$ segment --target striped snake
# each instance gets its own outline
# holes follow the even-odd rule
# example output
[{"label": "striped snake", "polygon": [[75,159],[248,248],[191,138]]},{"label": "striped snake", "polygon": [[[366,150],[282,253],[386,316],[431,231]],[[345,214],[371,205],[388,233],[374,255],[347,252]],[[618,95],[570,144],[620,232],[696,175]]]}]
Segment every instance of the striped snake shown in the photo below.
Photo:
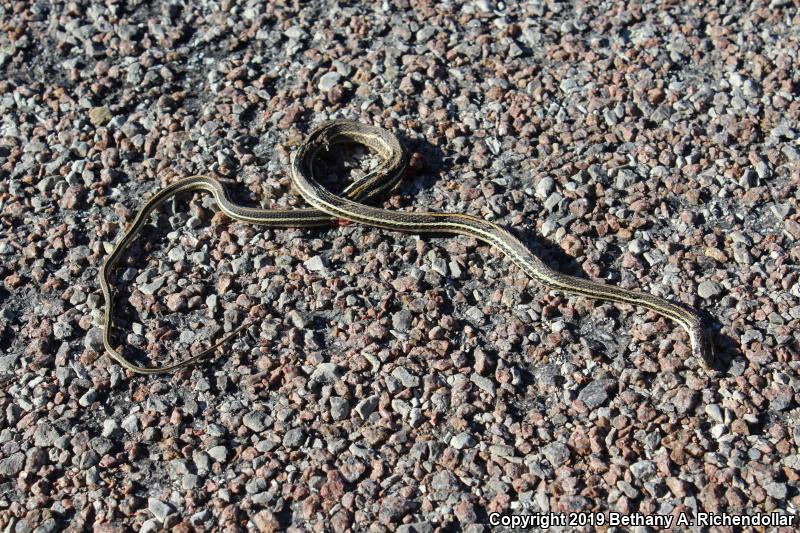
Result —
[{"label": "striped snake", "polygon": [[[182,192],[203,190],[211,193],[225,214],[236,220],[269,227],[313,227],[330,225],[340,219],[384,229],[412,233],[446,233],[467,235],[496,247],[532,278],[548,288],[593,298],[642,306],[677,322],[688,332],[693,354],[706,368],[710,367],[713,357],[711,340],[697,311],[652,295],[623,289],[597,282],[566,275],[551,268],[508,231],[493,223],[472,215],[456,213],[398,212],[368,206],[363,203],[386,195],[399,183],[407,163],[406,155],[398,138],[387,130],[346,120],[337,120],[324,123],[313,129],[292,158],[290,172],[294,187],[313,208],[307,209],[273,210],[243,207],[231,201],[224,186],[214,178],[198,175],[182,179],[160,190],[146,202],[101,267],[100,284],[106,302],[103,339],[107,354],[125,368],[135,373],[148,374],[173,371],[191,364],[208,355],[236,335],[249,324],[248,319],[212,346],[173,365],[158,367],[144,367],[133,363],[111,345],[111,330],[113,325],[114,303],[110,293],[110,271],[118,265],[128,247],[141,231],[151,213],[168,199]],[[382,159],[378,169],[353,182],[338,197],[315,181],[314,163],[320,154],[337,145],[355,143],[367,147]]]}]

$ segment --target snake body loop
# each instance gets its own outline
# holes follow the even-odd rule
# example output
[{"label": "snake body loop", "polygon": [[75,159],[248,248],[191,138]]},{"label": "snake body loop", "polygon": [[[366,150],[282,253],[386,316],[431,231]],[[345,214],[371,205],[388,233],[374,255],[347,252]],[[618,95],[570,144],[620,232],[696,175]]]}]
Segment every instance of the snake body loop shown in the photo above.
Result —
[{"label": "snake body loop", "polygon": [[[406,166],[406,155],[397,137],[386,130],[347,120],[325,122],[313,130],[291,159],[290,174],[295,188],[312,207],[308,209],[274,210],[243,207],[231,201],[223,185],[215,179],[201,175],[187,177],[162,189],[147,201],[101,267],[100,284],[106,301],[103,341],[107,354],[129,371],[144,374],[170,372],[189,365],[208,355],[237,334],[250,323],[246,321],[212,346],[176,364],[160,367],[137,366],[112,347],[111,342],[114,308],[110,292],[110,270],[117,266],[130,243],[136,238],[152,212],[170,198],[182,192],[205,190],[213,195],[221,210],[232,219],[272,227],[312,227],[329,225],[340,219],[389,230],[414,233],[447,233],[471,236],[499,249],[533,279],[552,289],[593,298],[642,306],[675,321],[688,332],[694,356],[707,368],[712,364],[713,354],[711,341],[697,312],[691,309],[652,295],[628,290],[563,274],[549,267],[512,234],[498,225],[472,215],[455,213],[414,213],[385,210],[363,204],[386,195],[399,183]],[[333,194],[316,181],[314,165],[321,153],[344,143],[364,145],[383,160],[377,170],[353,182],[339,195]]]}]

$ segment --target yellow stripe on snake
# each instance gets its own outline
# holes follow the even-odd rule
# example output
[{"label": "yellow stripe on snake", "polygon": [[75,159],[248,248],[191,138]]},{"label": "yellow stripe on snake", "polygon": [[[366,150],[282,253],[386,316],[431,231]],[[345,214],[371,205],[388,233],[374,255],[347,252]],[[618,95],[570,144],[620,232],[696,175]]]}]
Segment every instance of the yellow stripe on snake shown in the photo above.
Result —
[{"label": "yellow stripe on snake", "polygon": [[[175,364],[159,367],[146,367],[135,364],[114,348],[110,342],[115,308],[110,289],[110,273],[119,263],[129,245],[138,235],[152,212],[170,198],[182,192],[205,190],[213,195],[221,211],[233,219],[262,226],[287,228],[327,226],[340,219],[383,229],[411,233],[447,233],[471,236],[499,249],[514,263],[532,278],[548,288],[601,300],[626,303],[644,307],[675,321],[688,332],[693,354],[707,369],[712,363],[713,355],[711,339],[704,327],[700,315],[694,310],[658,297],[564,274],[549,267],[512,234],[498,225],[472,215],[457,213],[400,212],[372,207],[363,203],[384,196],[397,186],[404,172],[407,161],[405,152],[398,138],[386,130],[352,121],[338,120],[324,123],[313,129],[291,159],[290,175],[294,187],[313,208],[307,209],[273,210],[243,207],[231,201],[224,186],[214,178],[201,175],[184,178],[160,190],[146,202],[104,263],[100,272],[100,285],[106,301],[103,340],[107,354],[125,368],[135,373],[146,374],[176,371],[205,357],[235,336],[251,322],[246,320],[214,345]],[[361,144],[380,156],[381,162],[376,170],[350,184],[340,195],[333,194],[315,180],[314,164],[320,154],[342,144]]]}]

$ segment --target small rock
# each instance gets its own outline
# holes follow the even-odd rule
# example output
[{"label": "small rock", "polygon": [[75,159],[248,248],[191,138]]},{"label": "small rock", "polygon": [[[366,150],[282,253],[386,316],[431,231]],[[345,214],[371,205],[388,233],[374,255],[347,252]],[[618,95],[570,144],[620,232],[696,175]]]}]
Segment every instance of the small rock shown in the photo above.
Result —
[{"label": "small rock", "polygon": [[117,421],[113,419],[106,419],[103,423],[103,428],[101,434],[102,436],[107,438],[115,435],[118,431],[119,427]]},{"label": "small rock", "polygon": [[546,219],[541,228],[541,232],[544,237],[551,235],[558,227],[558,223],[556,219],[551,217],[551,218]]},{"label": "small rock", "polygon": [[678,414],[683,415],[694,409],[698,401],[699,393],[687,387],[679,387],[671,396],[672,403],[675,407]]},{"label": "small rock", "polygon": [[305,38],[308,34],[301,26],[296,25],[287,29],[284,33],[288,38],[295,40],[299,40]]},{"label": "small rock", "polygon": [[168,258],[174,262],[182,261],[185,257],[185,251],[180,247],[175,247],[170,250],[168,254]]},{"label": "small rock", "polygon": [[770,497],[777,500],[782,502],[785,501],[787,494],[787,486],[785,483],[773,482],[766,483],[763,487],[764,489]]},{"label": "small rock", "polygon": [[339,365],[332,363],[320,363],[313,372],[310,377],[311,381],[319,383],[335,383],[344,372],[344,369]]},{"label": "small rock", "polygon": [[0,476],[10,478],[16,475],[23,470],[26,458],[24,452],[17,452],[4,459],[0,460]]},{"label": "small rock", "polygon": [[302,314],[297,311],[293,309],[288,313],[288,317],[294,326],[299,329],[303,329],[306,325],[306,321]]},{"label": "small rock", "polygon": [[333,71],[335,72],[329,72],[325,74],[321,77],[319,82],[318,87],[321,91],[326,92],[328,91],[338,84],[342,77],[340,73]]},{"label": "small rock", "polygon": [[546,176],[539,180],[536,186],[536,196],[541,199],[546,199],[553,191],[555,187],[555,182],[550,176]]},{"label": "small rock", "polygon": [[762,332],[756,329],[748,329],[742,335],[740,339],[742,344],[745,345],[753,341],[757,341],[759,342],[763,341],[763,336]]},{"label": "small rock", "polygon": [[166,299],[166,306],[170,311],[175,312],[182,310],[186,307],[187,303],[186,297],[181,293],[177,293],[175,294],[170,294]]},{"label": "small rock", "polygon": [[305,440],[305,436],[304,431],[300,428],[293,428],[286,433],[283,439],[283,446],[287,448],[297,448],[301,446]]},{"label": "small rock", "polygon": [[162,276],[158,276],[149,282],[145,283],[140,286],[140,291],[147,295],[153,295],[159,289],[164,285],[166,277]]},{"label": "small rock", "polygon": [[473,306],[466,311],[465,315],[473,321],[477,323],[482,323],[485,317],[485,315],[481,309],[477,306]]},{"label": "small rock", "polygon": [[563,198],[563,196],[557,192],[552,192],[547,198],[544,203],[545,209],[549,212],[554,212],[561,202]]},{"label": "small rock", "polygon": [[331,410],[330,410],[332,418],[336,421],[339,421],[347,418],[350,412],[350,405],[347,399],[341,397],[333,396],[330,399]]},{"label": "small rock", "polygon": [[616,389],[617,385],[616,381],[612,379],[599,379],[591,382],[582,389],[578,395],[578,399],[582,401],[589,409],[594,409],[605,404],[608,400],[611,393]]},{"label": "small rock", "polygon": [[636,183],[638,179],[637,174],[633,171],[629,169],[620,169],[617,173],[615,184],[618,189],[626,189],[630,187]]},{"label": "small rock", "polygon": [[707,280],[700,283],[698,287],[698,293],[701,297],[705,299],[709,299],[718,296],[722,293],[722,288],[718,283],[711,281]]},{"label": "small rock", "polygon": [[80,397],[79,401],[79,405],[83,407],[87,407],[91,405],[95,401],[97,397],[97,392],[95,388],[90,388],[85,394]]},{"label": "small rock", "polygon": [[566,462],[569,458],[571,453],[568,447],[564,444],[560,442],[553,442],[543,447],[542,452],[547,460],[551,463],[551,465],[555,468]]},{"label": "small rock", "polygon": [[51,426],[48,422],[43,422],[38,424],[34,433],[34,446],[47,447],[54,445],[53,444],[60,435],[56,429]]},{"label": "small rock", "polygon": [[138,418],[136,414],[131,414],[122,421],[122,427],[128,434],[132,434],[137,432],[139,428],[139,422]]},{"label": "small rock", "polygon": [[253,271],[253,263],[252,259],[248,256],[241,256],[231,261],[231,268],[235,274],[240,275],[238,274],[248,273]]},{"label": "small rock", "polygon": [[152,497],[148,499],[148,508],[153,515],[156,519],[163,523],[167,518],[171,514],[175,511],[172,506],[157,499]]},{"label": "small rock", "polygon": [[630,465],[630,469],[635,478],[646,480],[651,478],[656,475],[657,471],[656,465],[653,461],[647,460],[641,460]]},{"label": "small rock", "polygon": [[89,112],[89,119],[92,124],[97,127],[103,125],[111,120],[112,116],[109,110],[105,105],[100,107],[93,107]]},{"label": "small rock", "polygon": [[431,484],[431,489],[434,491],[438,491],[447,492],[452,491],[458,488],[458,481],[450,471],[446,470],[441,470],[432,477]]},{"label": "small rock", "polygon": [[243,425],[252,431],[257,433],[262,431],[266,428],[264,421],[264,413],[260,412],[249,412],[243,416],[242,421]]},{"label": "small rock", "polygon": [[379,512],[379,516],[382,522],[390,523],[398,521],[410,511],[412,506],[412,501],[399,495],[390,495],[383,498]]},{"label": "small rock", "polygon": [[459,450],[473,447],[476,443],[475,439],[469,433],[465,432],[461,432],[453,437],[450,441],[450,445]]},{"label": "small rock", "polygon": [[245,486],[245,489],[248,494],[257,494],[263,492],[267,490],[268,486],[267,480],[262,477],[255,477],[248,482]]},{"label": "small rock", "polygon": [[187,473],[182,478],[182,486],[184,490],[191,490],[195,488],[199,485],[199,476],[195,474]]},{"label": "small rock", "polygon": [[513,446],[502,444],[498,444],[489,446],[489,451],[491,455],[506,458],[515,456],[515,451]]},{"label": "small rock", "polygon": [[311,271],[322,271],[326,269],[323,259],[319,256],[315,256],[304,262],[304,267]]},{"label": "small rock", "polygon": [[719,405],[715,404],[708,404],[705,408],[705,413],[713,420],[719,424],[723,423],[724,420],[722,411]]},{"label": "small rock", "polygon": [[99,353],[104,351],[103,329],[98,327],[93,327],[86,334],[84,343],[86,348],[94,351]]},{"label": "small rock", "polygon": [[479,387],[479,388],[493,396],[496,394],[496,389],[495,384],[492,380],[477,373],[472,373],[469,380]]},{"label": "small rock", "polygon": [[420,382],[420,378],[411,374],[405,367],[399,366],[392,371],[391,375],[400,382],[403,386],[407,388],[411,388],[419,386]]},{"label": "small rock", "polygon": [[208,455],[216,461],[220,463],[225,462],[228,456],[228,450],[226,446],[220,445],[212,447],[207,451]]},{"label": "small rock", "polygon": [[377,407],[379,402],[379,398],[377,395],[373,395],[362,400],[356,405],[356,411],[362,419],[366,420],[369,416]]},{"label": "small rock", "polygon": [[282,526],[275,514],[268,510],[261,510],[252,517],[252,520],[259,532],[276,532],[282,530]]},{"label": "small rock", "polygon": [[154,519],[151,518],[144,521],[141,526],[139,533],[155,533],[159,531],[158,522]]},{"label": "small rock", "polygon": [[409,330],[411,326],[412,319],[412,315],[410,311],[406,309],[404,309],[392,315],[392,324],[394,329],[399,332],[405,332]]}]

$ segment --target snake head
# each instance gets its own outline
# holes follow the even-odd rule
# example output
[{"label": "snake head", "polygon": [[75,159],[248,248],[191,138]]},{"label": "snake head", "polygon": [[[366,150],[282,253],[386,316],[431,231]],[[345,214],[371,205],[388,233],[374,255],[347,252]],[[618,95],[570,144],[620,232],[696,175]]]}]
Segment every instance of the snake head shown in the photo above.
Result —
[{"label": "snake head", "polygon": [[714,347],[711,335],[707,329],[698,324],[696,327],[692,328],[691,334],[692,354],[708,369],[713,368],[715,363],[714,351]]}]

